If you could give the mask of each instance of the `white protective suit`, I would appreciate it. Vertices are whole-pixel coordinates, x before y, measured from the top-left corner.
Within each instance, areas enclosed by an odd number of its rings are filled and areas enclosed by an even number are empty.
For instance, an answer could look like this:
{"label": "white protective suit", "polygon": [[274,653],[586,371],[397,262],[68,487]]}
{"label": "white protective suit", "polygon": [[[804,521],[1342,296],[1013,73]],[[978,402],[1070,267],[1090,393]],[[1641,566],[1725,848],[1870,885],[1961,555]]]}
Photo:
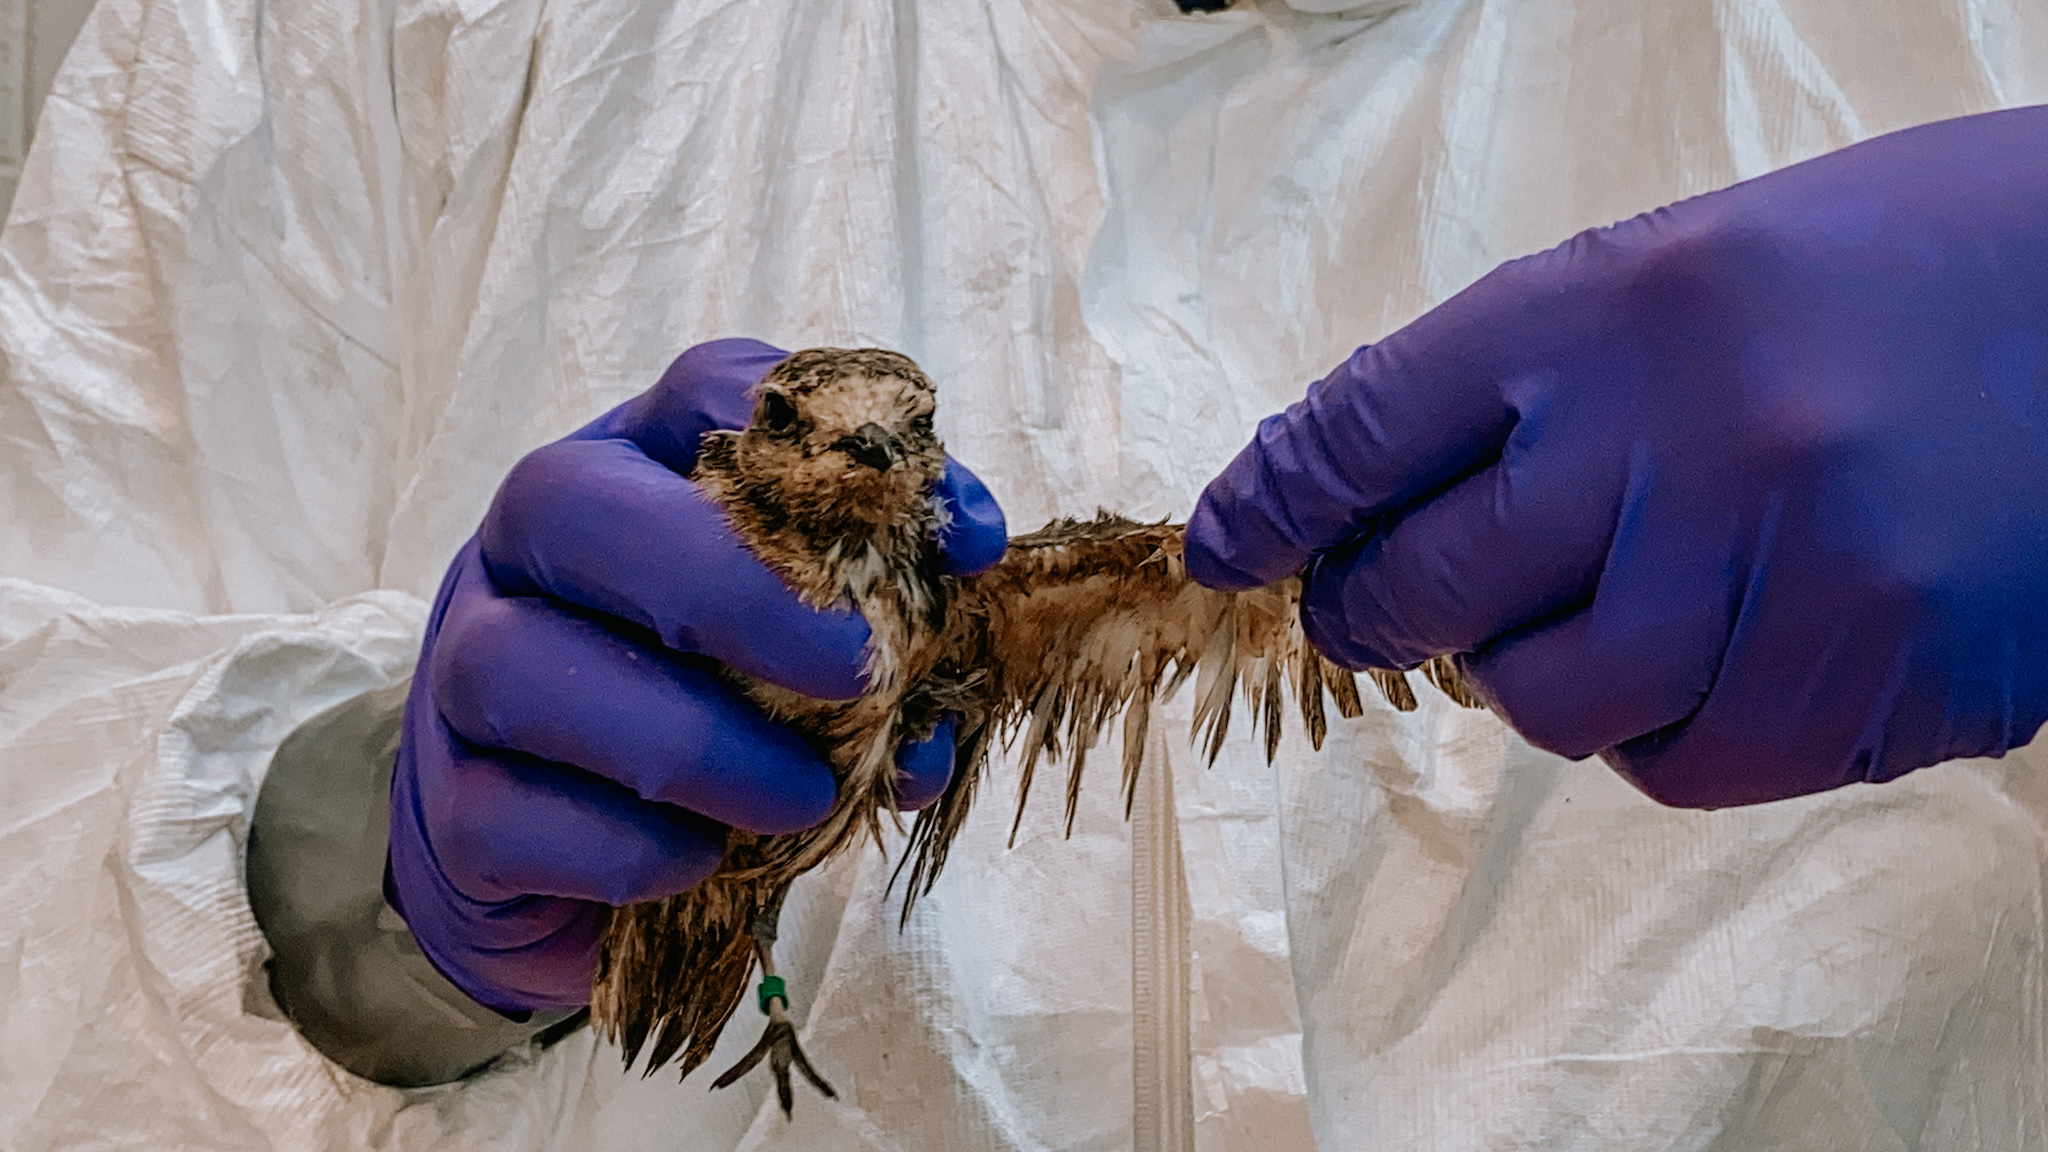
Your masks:
{"label": "white protective suit", "polygon": [[[1253,426],[1333,364],[1506,259],[1635,212],[1909,123],[2048,98],[2048,7],[2035,0],[1304,0],[1191,19],[1142,0],[101,0],[48,101],[0,250],[0,1149],[1382,1149],[2015,1150],[2048,1148],[2047,767],[2033,751],[1749,811],[1660,810],[1596,763],[1564,763],[1426,692],[1423,710],[1341,724],[1320,756],[1290,742],[1271,769],[1240,739],[1206,772],[1180,739],[1155,736],[1146,792],[1129,827],[1107,778],[1093,782],[1071,841],[1045,801],[1007,852],[1006,767],[938,889],[899,934],[881,853],[846,860],[800,886],[784,928],[808,1048],[843,1098],[800,1097],[793,1125],[763,1101],[765,1076],[726,1092],[627,1075],[589,1032],[467,1084],[408,1094],[337,1072],[276,1015],[238,868],[251,803],[276,743],[310,715],[410,670],[426,597],[514,459],[649,385],[683,346],[720,335],[901,347],[942,382],[941,432],[992,485],[1018,530],[1097,506],[1179,517]],[[714,1065],[753,1040],[741,1016]]]}

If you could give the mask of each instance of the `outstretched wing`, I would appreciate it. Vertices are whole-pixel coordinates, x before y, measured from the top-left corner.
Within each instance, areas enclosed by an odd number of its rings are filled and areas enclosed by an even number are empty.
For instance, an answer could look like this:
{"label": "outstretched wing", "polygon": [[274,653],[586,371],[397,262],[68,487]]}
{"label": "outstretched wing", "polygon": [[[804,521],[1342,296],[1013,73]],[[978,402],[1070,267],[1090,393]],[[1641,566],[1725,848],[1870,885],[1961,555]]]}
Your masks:
{"label": "outstretched wing", "polygon": [[[1363,712],[1354,675],[1324,659],[1304,638],[1299,622],[1298,581],[1291,579],[1242,593],[1215,592],[1186,577],[1181,526],[1138,523],[1104,513],[1089,521],[1064,520],[1012,541],[1003,562],[980,576],[958,582],[948,631],[946,673],[961,679],[973,704],[959,737],[958,768],[944,796],[917,816],[910,843],[910,899],[929,890],[975,797],[990,746],[1023,738],[1025,756],[1018,798],[1019,821],[1041,755],[1069,758],[1065,815],[1071,828],[1088,754],[1115,714],[1122,711],[1122,788],[1129,813],[1154,701],[1195,680],[1195,732],[1213,762],[1227,733],[1239,684],[1270,759],[1277,750],[1289,688],[1312,743],[1319,748],[1326,731],[1326,699],[1346,718]],[[1462,705],[1477,706],[1449,661],[1438,659],[1424,666],[1426,678]],[[1404,673],[1370,671],[1381,693],[1399,710],[1412,710],[1417,702]]]}

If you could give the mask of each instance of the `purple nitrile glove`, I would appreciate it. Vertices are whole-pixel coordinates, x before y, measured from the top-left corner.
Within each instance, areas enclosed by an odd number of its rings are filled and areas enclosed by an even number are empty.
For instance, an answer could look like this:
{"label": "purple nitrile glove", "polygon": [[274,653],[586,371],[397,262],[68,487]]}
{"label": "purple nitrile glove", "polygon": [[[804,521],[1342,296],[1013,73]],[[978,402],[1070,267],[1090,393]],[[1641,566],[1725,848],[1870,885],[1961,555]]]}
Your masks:
{"label": "purple nitrile glove", "polygon": [[[476,1001],[509,1014],[587,1004],[603,907],[660,898],[689,888],[716,869],[729,825],[764,834],[796,832],[824,818],[835,796],[835,780],[817,752],[723,684],[713,662],[818,698],[849,698],[862,691],[868,626],[856,615],[811,610],[739,543],[715,506],[686,478],[706,430],[743,427],[751,413],[750,389],[788,353],[751,340],[721,340],[688,349],[652,389],[520,461],[506,478],[476,536],[461,549],[436,598],[409,698],[394,778],[386,891],[426,955]],[[950,457],[940,487],[953,515],[940,545],[949,574],[967,575],[995,564],[1007,546],[1004,518],[985,486]],[[928,741],[899,751],[901,805],[920,808],[941,794],[954,767],[951,720]]]}
{"label": "purple nitrile glove", "polygon": [[1376,346],[1361,349],[1287,412],[1274,416],[1203,495],[1188,531],[1188,570],[1206,584],[1239,589],[1305,570],[1304,624],[1317,647],[1347,666],[1405,667],[1452,652],[1482,697],[1536,745],[1575,758],[1597,753],[1651,796],[1676,806],[1719,807],[1797,796],[2026,743],[2048,715],[2048,106],[1947,121],[1890,135],[1610,227],[1501,268]]}

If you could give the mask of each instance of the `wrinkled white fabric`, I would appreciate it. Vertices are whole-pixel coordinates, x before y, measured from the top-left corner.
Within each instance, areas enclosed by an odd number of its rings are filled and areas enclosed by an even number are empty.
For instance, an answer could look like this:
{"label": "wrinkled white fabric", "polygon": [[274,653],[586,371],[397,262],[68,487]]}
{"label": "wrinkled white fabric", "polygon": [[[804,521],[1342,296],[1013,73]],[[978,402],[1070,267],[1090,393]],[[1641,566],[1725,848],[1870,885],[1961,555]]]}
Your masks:
{"label": "wrinkled white fabric", "polygon": [[[1185,979],[1187,1059],[1133,1061],[1133,903],[1132,846],[1108,780],[1089,788],[1071,841],[1043,796],[1011,851],[1000,798],[979,812],[940,887],[899,934],[883,856],[865,852],[801,887],[784,938],[813,1053],[844,1099],[803,1098],[790,1127],[751,1081],[724,1093],[629,1075],[587,1034],[463,1087],[400,1094],[334,1072],[273,1016],[238,872],[239,843],[268,754],[296,722],[405,670],[431,587],[513,459],[648,385],[682,346],[719,335],[902,347],[943,382],[942,431],[1024,527],[1096,506],[1179,516],[1252,427],[1330,365],[1503,260],[1592,226],[1895,126],[2048,96],[2048,13],[2022,0],[1424,0],[1408,5],[1304,0],[1185,20],[1161,0],[786,3],[746,0],[102,0],[49,99],[0,256],[0,823],[1,1147],[1115,1149],[1176,1126],[1134,1121],[1135,1069],[1185,1066],[1188,1143],[1203,1149],[2016,1149],[2048,1147],[2042,968],[2044,780],[2021,755],[1747,813],[1661,811],[1594,765],[1565,765],[1433,697],[1411,718],[1377,707],[1315,755],[1290,742],[1273,770],[1239,741],[1208,771],[1179,740],[1161,740],[1185,877]],[[714,1064],[752,1040],[742,1015]]]}

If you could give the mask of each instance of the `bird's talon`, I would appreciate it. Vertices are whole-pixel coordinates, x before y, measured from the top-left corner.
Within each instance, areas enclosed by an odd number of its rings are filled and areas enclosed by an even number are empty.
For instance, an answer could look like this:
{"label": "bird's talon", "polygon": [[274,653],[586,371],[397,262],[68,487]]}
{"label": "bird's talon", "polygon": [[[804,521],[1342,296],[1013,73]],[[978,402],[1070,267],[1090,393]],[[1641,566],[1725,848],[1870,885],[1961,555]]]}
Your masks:
{"label": "bird's talon", "polygon": [[736,1082],[759,1063],[769,1054],[774,1039],[774,1027],[772,1023],[757,1043],[734,1065],[716,1079],[712,1085],[712,1089],[722,1089]]}
{"label": "bird's talon", "polygon": [[741,1060],[714,1081],[713,1089],[725,1088],[736,1082],[765,1058],[775,1079],[778,1101],[787,1118],[792,1115],[794,1094],[791,1073],[792,1065],[828,1099],[836,1099],[836,1092],[816,1070],[800,1048],[794,1024],[785,1019],[771,1020],[760,1039]]}
{"label": "bird's talon", "polygon": [[837,1099],[836,1092],[814,1067],[803,1052],[792,1033],[790,1044],[790,1050],[796,1067],[813,1086],[824,1096],[829,1099]]}

